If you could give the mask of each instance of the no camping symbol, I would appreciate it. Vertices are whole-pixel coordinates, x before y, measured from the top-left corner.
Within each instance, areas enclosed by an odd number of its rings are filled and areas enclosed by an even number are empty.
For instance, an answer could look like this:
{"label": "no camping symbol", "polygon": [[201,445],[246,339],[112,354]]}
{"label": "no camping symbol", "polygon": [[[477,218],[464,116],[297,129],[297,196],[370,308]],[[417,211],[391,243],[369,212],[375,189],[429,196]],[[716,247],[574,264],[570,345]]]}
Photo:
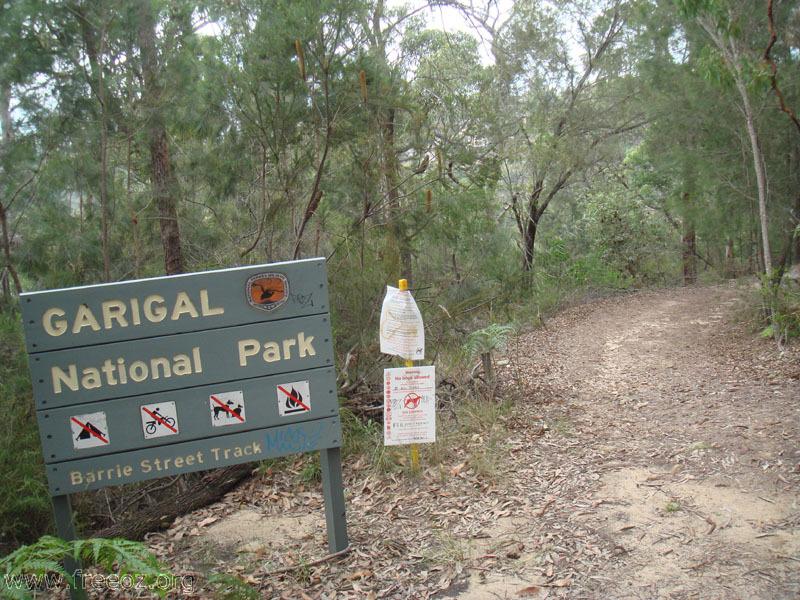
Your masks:
{"label": "no camping symbol", "polygon": [[279,413],[281,417],[306,412],[310,412],[311,408],[310,388],[308,380],[282,384],[277,386],[277,393]]}
{"label": "no camping symbol", "polygon": [[211,422],[214,427],[234,425],[246,422],[245,402],[242,390],[209,395],[211,415]]}
{"label": "no camping symbol", "polygon": [[74,449],[79,450],[108,445],[111,442],[108,433],[107,421],[105,412],[98,412],[89,414],[75,415],[70,417],[70,424]]}

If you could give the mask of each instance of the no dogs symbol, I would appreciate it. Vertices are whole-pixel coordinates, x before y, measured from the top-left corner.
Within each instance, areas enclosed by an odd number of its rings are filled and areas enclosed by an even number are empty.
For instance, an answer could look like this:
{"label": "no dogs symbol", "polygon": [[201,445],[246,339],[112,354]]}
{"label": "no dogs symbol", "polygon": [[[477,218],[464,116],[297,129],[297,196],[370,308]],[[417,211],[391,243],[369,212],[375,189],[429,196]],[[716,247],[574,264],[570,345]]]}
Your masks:
{"label": "no dogs symbol", "polygon": [[216,427],[221,426],[233,425],[246,422],[245,403],[242,390],[229,392],[220,393],[209,396],[212,425]]}
{"label": "no dogs symbol", "polygon": [[412,410],[416,409],[419,405],[422,398],[420,395],[414,392],[411,392],[406,395],[404,399],[404,408]]}

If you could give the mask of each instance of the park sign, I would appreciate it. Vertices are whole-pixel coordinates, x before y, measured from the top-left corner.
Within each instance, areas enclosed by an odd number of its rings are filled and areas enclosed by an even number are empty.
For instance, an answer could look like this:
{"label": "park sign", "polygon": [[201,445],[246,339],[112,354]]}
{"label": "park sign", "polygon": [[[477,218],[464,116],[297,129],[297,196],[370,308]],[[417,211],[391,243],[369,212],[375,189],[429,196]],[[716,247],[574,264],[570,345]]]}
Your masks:
{"label": "park sign", "polygon": [[330,546],[334,552],[347,547],[340,459],[342,437],[338,409],[325,262],[323,258],[298,261],[22,294],[21,303],[36,410],[50,492],[54,498],[67,498],[70,493],[320,449]]}

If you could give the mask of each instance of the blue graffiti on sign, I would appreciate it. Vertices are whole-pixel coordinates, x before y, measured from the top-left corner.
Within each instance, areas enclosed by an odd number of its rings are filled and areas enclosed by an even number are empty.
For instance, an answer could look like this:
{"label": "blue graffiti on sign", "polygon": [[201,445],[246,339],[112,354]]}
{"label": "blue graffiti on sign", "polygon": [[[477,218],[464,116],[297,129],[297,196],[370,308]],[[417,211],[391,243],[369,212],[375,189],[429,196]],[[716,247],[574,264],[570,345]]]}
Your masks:
{"label": "blue graffiti on sign", "polygon": [[323,434],[323,424],[318,424],[315,432],[311,433],[306,429],[308,424],[296,424],[273,430],[266,431],[266,439],[267,451],[274,450],[281,452],[302,452],[315,450],[319,444]]}

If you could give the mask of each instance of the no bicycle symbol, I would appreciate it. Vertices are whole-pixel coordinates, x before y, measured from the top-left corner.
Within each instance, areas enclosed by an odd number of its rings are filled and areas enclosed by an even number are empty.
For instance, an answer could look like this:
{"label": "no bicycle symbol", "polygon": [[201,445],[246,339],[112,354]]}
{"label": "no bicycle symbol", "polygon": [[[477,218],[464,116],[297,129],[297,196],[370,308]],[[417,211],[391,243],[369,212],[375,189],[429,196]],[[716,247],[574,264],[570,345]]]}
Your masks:
{"label": "no bicycle symbol", "polygon": [[140,406],[143,433],[145,439],[149,439],[177,434],[179,433],[177,417],[177,410],[174,402],[165,402],[156,404],[144,405]]}

